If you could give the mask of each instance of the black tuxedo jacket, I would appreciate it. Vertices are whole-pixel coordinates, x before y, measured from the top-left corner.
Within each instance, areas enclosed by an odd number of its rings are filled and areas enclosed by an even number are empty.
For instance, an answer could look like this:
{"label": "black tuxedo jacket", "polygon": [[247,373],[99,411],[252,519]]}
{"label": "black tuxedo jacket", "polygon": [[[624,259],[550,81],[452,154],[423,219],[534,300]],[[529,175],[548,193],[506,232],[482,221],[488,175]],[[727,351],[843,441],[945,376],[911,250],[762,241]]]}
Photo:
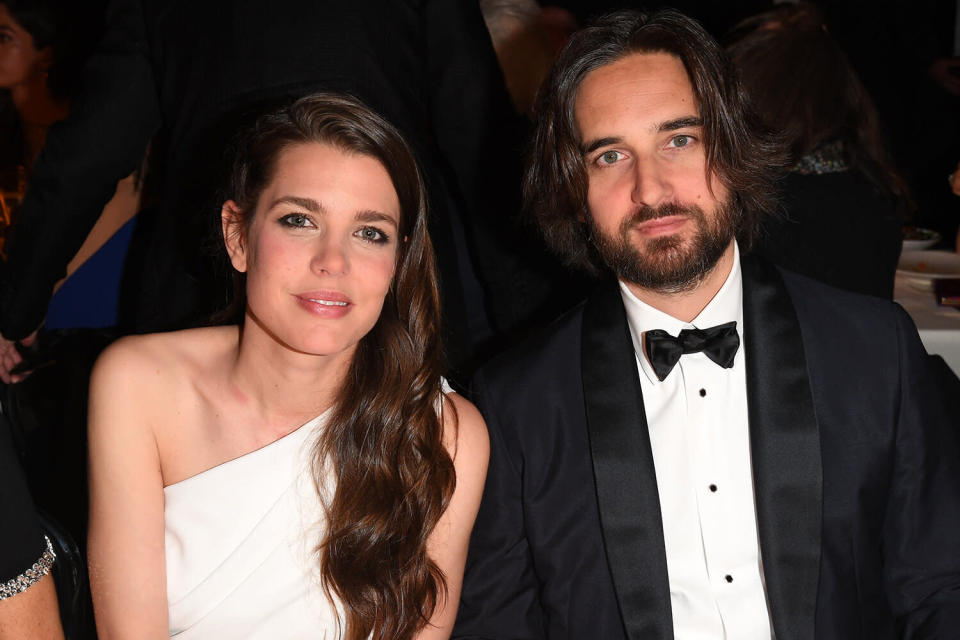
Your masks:
{"label": "black tuxedo jacket", "polygon": [[[960,638],[960,494],[956,434],[927,381],[926,355],[909,317],[889,302],[836,290],[756,260],[743,260],[744,340],[753,471],[762,565],[776,639]],[[671,606],[658,491],[634,352],[619,291],[610,285],[556,323],[544,336],[482,369],[475,379],[475,398],[488,423],[492,443],[491,464],[481,510],[473,534],[455,638],[673,638]]]}

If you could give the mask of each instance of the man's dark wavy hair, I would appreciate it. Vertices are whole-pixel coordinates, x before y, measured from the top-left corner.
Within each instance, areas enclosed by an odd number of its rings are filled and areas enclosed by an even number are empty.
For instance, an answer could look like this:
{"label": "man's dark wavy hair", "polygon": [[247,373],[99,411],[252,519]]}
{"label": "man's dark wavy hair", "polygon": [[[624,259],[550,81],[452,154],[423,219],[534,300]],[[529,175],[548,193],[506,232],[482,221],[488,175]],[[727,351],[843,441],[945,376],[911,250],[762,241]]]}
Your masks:
{"label": "man's dark wavy hair", "polygon": [[589,72],[635,53],[667,52],[682,61],[689,75],[703,125],[707,168],[730,192],[739,215],[738,240],[744,249],[749,249],[759,232],[763,217],[777,208],[776,182],[787,161],[780,142],[764,129],[751,109],[723,50],[698,22],[678,12],[667,10],[650,13],[626,11],[609,14],[572,36],[540,90],[536,110],[536,123],[524,179],[525,205],[551,247],[566,264],[598,275],[607,271],[590,240],[587,219],[587,177],[574,110],[579,87]]}

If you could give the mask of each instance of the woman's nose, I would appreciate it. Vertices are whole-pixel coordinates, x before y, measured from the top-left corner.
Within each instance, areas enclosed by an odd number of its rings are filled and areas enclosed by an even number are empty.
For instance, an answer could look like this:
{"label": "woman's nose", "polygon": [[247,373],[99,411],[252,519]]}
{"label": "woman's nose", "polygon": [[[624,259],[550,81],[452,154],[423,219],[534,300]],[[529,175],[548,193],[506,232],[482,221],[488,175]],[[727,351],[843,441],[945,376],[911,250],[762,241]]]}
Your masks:
{"label": "woman's nose", "polygon": [[348,270],[349,262],[346,249],[338,239],[328,236],[319,240],[313,256],[311,266],[313,271],[317,273],[325,273],[329,275],[340,275],[344,273]]}

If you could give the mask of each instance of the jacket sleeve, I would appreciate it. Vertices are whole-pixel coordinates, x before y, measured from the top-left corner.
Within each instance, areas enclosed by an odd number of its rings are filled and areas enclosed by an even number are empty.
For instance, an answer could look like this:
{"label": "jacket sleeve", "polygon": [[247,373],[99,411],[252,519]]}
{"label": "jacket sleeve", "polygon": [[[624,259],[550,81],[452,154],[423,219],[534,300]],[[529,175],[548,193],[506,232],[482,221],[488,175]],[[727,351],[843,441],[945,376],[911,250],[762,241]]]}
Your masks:
{"label": "jacket sleeve", "polygon": [[150,61],[140,0],[113,0],[108,13],[104,37],[85,66],[81,93],[73,103],[69,117],[49,129],[44,147],[35,165],[27,194],[19,211],[8,249],[8,262],[0,297],[0,333],[9,340],[22,339],[42,323],[54,284],[65,275],[66,268],[115,191],[117,183],[140,165],[150,139],[160,123],[160,109]]}
{"label": "jacket sleeve", "polygon": [[460,605],[453,638],[464,639],[536,639],[545,637],[543,614],[538,595],[539,585],[534,569],[524,523],[522,455],[499,415],[498,408],[488,395],[481,372],[475,377],[472,395],[487,423],[491,444],[490,463],[483,498],[471,539]]}
{"label": "jacket sleeve", "polygon": [[900,380],[900,401],[895,454],[883,540],[885,584],[890,605],[898,621],[898,637],[918,640],[956,638],[960,623],[960,445],[960,417],[948,414],[945,398],[913,323],[904,311],[898,308],[898,321]]}

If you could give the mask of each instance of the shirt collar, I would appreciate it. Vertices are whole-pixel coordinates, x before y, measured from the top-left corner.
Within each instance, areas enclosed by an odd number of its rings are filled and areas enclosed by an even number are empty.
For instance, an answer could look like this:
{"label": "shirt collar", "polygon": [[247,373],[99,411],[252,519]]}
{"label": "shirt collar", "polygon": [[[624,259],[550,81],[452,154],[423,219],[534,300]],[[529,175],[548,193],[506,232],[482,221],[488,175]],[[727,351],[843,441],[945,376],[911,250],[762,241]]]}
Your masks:
{"label": "shirt collar", "polygon": [[[660,383],[642,348],[643,343],[642,338],[644,332],[654,329],[662,329],[676,337],[682,329],[697,328],[706,328],[732,321],[737,321],[737,330],[742,342],[743,338],[742,325],[742,280],[738,246],[734,240],[734,257],[732,267],[724,283],[713,298],[691,323],[687,323],[675,318],[639,300],[622,280],[619,282],[621,295],[625,308],[632,341],[640,368],[652,384],[656,385]],[[742,357],[742,349],[737,353],[737,358]]]}

